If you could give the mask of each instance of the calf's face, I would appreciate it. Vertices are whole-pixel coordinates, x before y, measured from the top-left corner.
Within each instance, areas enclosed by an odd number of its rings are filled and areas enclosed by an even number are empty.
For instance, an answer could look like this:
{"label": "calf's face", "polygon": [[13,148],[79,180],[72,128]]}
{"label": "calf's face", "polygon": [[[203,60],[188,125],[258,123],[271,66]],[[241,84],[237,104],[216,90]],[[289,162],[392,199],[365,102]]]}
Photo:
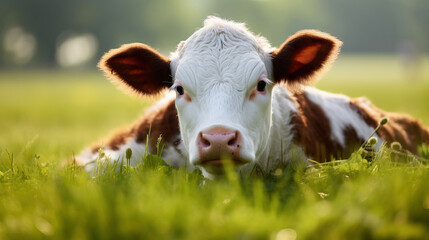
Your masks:
{"label": "calf's face", "polygon": [[103,56],[99,65],[114,82],[139,94],[154,95],[168,88],[176,92],[176,104],[182,140],[189,156],[189,163],[201,168],[205,173],[218,174],[222,172],[222,159],[229,158],[237,169],[250,164],[257,162],[266,149],[271,128],[272,114],[271,104],[273,86],[282,81],[293,84],[306,82],[336,58],[341,42],[328,34],[312,30],[301,31],[287,39],[279,49],[272,49],[265,39],[253,35],[241,24],[210,17],[203,27],[182,43],[169,59],[164,57],[145,44],[129,44],[110,51]]}

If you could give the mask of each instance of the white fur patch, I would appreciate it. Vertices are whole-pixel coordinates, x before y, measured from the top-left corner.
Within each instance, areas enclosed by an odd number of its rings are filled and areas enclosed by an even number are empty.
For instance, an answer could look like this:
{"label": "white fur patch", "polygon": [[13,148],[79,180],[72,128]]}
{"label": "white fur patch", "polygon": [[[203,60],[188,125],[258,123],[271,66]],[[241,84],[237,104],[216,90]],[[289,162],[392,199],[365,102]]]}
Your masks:
{"label": "white fur patch", "polygon": [[[274,50],[267,39],[262,36],[256,35],[247,29],[244,23],[239,23],[222,19],[217,17],[209,16],[204,22],[204,26],[193,34],[186,40],[179,43],[176,51],[171,53],[170,56],[171,63],[170,64],[173,76],[174,78],[178,66],[184,55],[189,52],[200,53],[207,49],[210,55],[215,53],[210,50],[217,49],[224,49],[231,46],[226,44],[236,44],[244,47],[248,49],[247,52],[255,52],[258,54],[268,70],[267,76],[271,76],[272,66],[270,53]],[[199,55],[195,55],[196,58]]]}
{"label": "white fur patch", "polygon": [[294,101],[291,100],[289,92],[281,86],[275,86],[273,90],[272,103],[272,120],[268,147],[266,156],[261,158],[261,162],[260,163],[264,170],[267,171],[274,169],[280,165],[287,163],[294,159],[302,159],[303,151],[301,147],[293,145],[294,132],[293,131],[293,126],[291,122],[293,114],[300,114]]}
{"label": "white fur patch", "polygon": [[142,143],[138,143],[133,139],[120,146],[118,150],[107,149],[103,149],[104,156],[99,160],[99,152],[91,153],[89,149],[84,150],[80,155],[76,157],[77,163],[84,166],[85,171],[89,172],[94,173],[95,170],[98,164],[102,163],[103,164],[106,162],[102,162],[108,160],[110,164],[114,164],[116,160],[120,162],[126,163],[126,159],[125,157],[127,148],[128,149],[129,147],[132,151],[132,153],[130,165],[134,167],[141,161],[143,157],[146,150],[146,144]]}
{"label": "white fur patch", "polygon": [[[306,87],[305,89],[306,95],[311,101],[321,107],[330,121],[330,125],[332,132],[331,139],[336,141],[340,143],[343,147],[347,147],[346,146],[344,131],[345,127],[351,126],[356,132],[359,137],[363,139],[367,139],[371,135],[374,130],[374,128],[368,125],[361,117],[357,112],[350,107],[350,98],[344,95],[338,94],[334,94],[321,91],[312,87]],[[382,145],[383,141],[376,133],[376,136],[378,140],[376,147],[378,149]]]}
{"label": "white fur patch", "polygon": [[[114,164],[116,160],[117,161],[122,162],[125,166],[126,162],[125,154],[129,147],[132,151],[131,161],[130,165],[134,167],[142,160],[146,151],[146,143],[137,143],[134,138],[130,140],[121,146],[118,150],[113,150],[107,148],[102,151],[104,154],[100,160],[102,162],[98,162],[100,155],[98,152],[92,153],[90,149],[86,149],[80,154],[76,157],[76,161],[79,165],[84,166],[85,171],[89,172],[94,173],[98,163],[104,164],[103,160],[104,161],[109,161],[110,164]],[[167,164],[175,168],[185,167],[188,171],[193,169],[187,161],[187,157],[184,146],[181,141],[176,147],[171,144],[166,143],[163,150],[162,154],[162,158],[165,162]],[[147,149],[148,153],[150,153],[150,149]],[[180,136],[176,137],[180,140]]]}
{"label": "white fur patch", "polygon": [[175,168],[184,168],[188,171],[191,171],[195,168],[189,163],[188,159],[188,155],[187,153],[184,145],[180,138],[180,135],[175,137],[175,141],[180,141],[178,145],[174,144],[166,144],[163,150],[162,155],[163,160],[169,165]]}

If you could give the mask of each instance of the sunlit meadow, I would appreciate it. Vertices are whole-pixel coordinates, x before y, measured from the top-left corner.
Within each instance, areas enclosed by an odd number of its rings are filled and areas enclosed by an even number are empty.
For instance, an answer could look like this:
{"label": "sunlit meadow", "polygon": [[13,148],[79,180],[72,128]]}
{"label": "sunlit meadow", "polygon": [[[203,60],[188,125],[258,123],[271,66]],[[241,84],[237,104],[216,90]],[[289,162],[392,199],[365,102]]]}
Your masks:
{"label": "sunlit meadow", "polygon": [[[63,165],[86,146],[109,135],[114,129],[129,124],[141,115],[150,102],[130,97],[117,90],[98,72],[9,71],[0,74],[0,239],[385,239],[429,239],[429,150],[427,146],[420,147],[422,158],[398,154],[387,147],[376,153],[370,161],[362,157],[361,152],[354,153],[350,159],[315,165],[307,168],[293,167],[275,170],[269,174],[242,179],[231,172],[218,181],[208,181],[197,171],[188,173],[181,169],[172,169],[156,156],[146,156],[136,168],[125,167],[118,172],[108,168],[93,178],[73,164]],[[366,96],[377,106],[390,111],[406,112],[422,120],[425,125],[429,125],[429,75],[426,58],[423,69],[417,72],[407,72],[396,58],[389,56],[364,57],[360,56],[339,58],[338,64],[316,86],[322,89],[355,97]]]}

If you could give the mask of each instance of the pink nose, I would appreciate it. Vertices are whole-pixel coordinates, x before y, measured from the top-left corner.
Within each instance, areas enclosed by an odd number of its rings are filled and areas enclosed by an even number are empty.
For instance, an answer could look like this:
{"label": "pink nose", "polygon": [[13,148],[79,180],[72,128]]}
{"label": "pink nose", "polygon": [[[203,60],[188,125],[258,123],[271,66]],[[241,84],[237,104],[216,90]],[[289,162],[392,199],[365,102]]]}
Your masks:
{"label": "pink nose", "polygon": [[240,159],[241,141],[241,137],[238,131],[224,128],[220,127],[216,127],[206,131],[200,132],[198,137],[197,142],[200,158],[197,164],[222,165],[221,158],[227,156],[231,158],[235,164],[241,164],[242,162]]}

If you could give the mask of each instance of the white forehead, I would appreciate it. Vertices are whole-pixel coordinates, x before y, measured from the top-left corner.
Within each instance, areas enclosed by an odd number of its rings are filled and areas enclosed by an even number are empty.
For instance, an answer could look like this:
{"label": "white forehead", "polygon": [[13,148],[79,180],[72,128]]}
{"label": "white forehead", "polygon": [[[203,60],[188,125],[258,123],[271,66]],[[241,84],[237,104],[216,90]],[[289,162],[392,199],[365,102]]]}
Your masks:
{"label": "white forehead", "polygon": [[213,80],[228,81],[228,78],[237,78],[237,74],[244,78],[251,77],[252,73],[260,68],[265,68],[269,76],[271,69],[270,53],[272,49],[269,43],[264,37],[256,36],[247,29],[244,24],[226,20],[215,17],[208,17],[204,22],[204,26],[189,37],[187,40],[180,43],[176,51],[170,55],[172,73],[173,77],[180,78],[197,80],[196,78]]}

